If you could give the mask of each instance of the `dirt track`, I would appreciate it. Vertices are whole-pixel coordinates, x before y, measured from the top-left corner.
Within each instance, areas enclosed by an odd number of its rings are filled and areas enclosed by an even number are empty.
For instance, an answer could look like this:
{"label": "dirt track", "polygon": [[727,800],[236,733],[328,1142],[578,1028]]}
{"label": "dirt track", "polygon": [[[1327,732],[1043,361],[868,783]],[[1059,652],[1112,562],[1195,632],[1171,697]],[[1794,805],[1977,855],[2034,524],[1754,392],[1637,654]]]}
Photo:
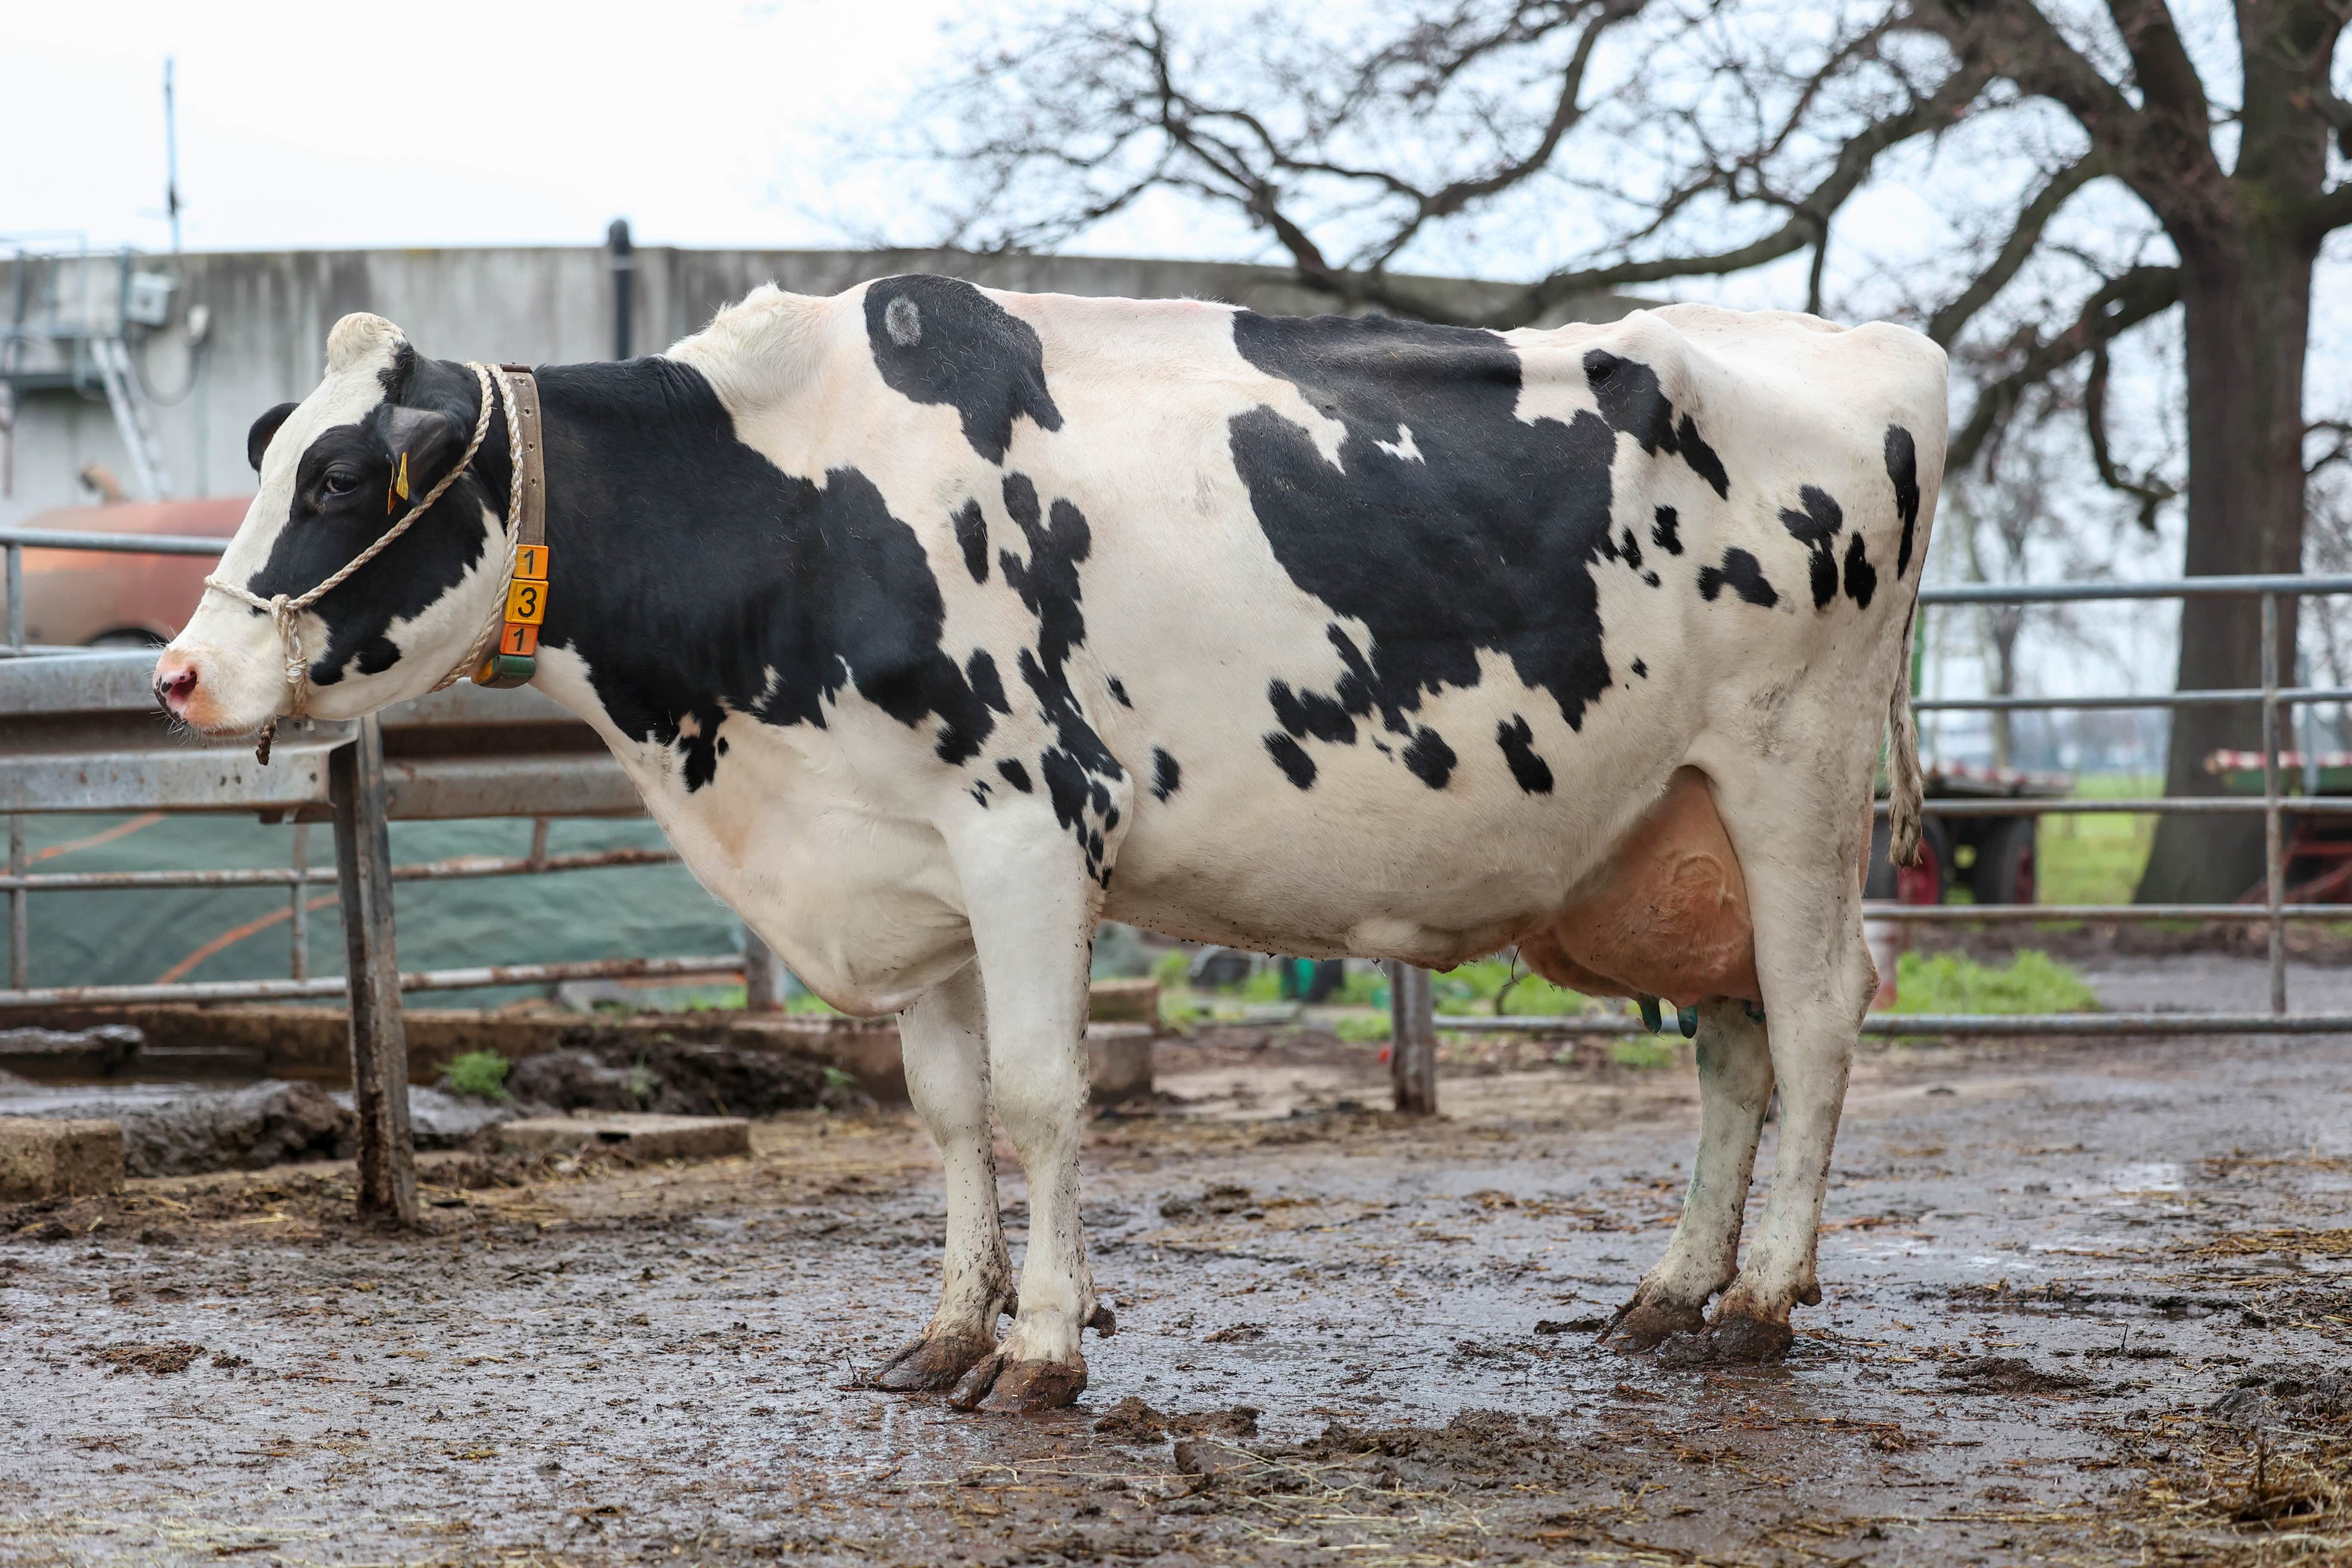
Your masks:
{"label": "dirt track", "polygon": [[[0,1562],[1096,1562],[2011,1563],[2351,1559],[2352,1043],[2305,1041],[1879,1053],[1857,1073],[1822,1248],[1825,1305],[1801,1314],[1798,1355],[1775,1369],[1691,1370],[1596,1350],[1590,1332],[1656,1254],[1677,1207],[1696,1118],[1688,1071],[1615,1068],[1448,1078],[1443,1123],[1413,1127],[1349,1105],[1383,1099],[1362,1054],[1167,1048],[1161,1072],[1181,1111],[1097,1122],[1088,1155],[1092,1254],[1121,1331],[1087,1346],[1094,1382],[1081,1410],[1043,1420],[978,1417],[850,1386],[929,1313],[940,1224],[936,1164],[912,1121],[800,1118],[763,1127],[751,1161],[644,1172],[497,1173],[443,1163],[428,1179],[528,1184],[434,1188],[425,1235],[384,1238],[343,1221],[344,1180],[331,1166],[138,1185],[124,1201],[16,1217],[0,1272]],[[1151,1414],[1192,1418],[1171,1447]]]}

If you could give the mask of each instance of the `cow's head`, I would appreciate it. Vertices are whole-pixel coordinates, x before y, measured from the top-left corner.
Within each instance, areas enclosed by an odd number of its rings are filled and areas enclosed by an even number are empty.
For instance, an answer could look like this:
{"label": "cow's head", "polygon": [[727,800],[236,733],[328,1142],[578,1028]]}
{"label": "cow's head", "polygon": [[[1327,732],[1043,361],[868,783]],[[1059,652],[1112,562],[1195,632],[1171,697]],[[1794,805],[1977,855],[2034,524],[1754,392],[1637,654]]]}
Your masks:
{"label": "cow's head", "polygon": [[[259,491],[214,574],[262,598],[302,595],[355,557],[410,510],[398,492],[404,461],[408,497],[419,500],[465,456],[481,404],[478,383],[467,366],[419,357],[396,326],[374,315],[350,314],[328,334],[325,378],[306,399],[265,412],[248,434],[248,458],[260,478]],[[355,718],[431,689],[466,653],[498,606],[505,574],[504,506],[510,469],[503,419],[498,415],[467,473],[381,553],[296,616],[309,679],[308,712],[321,718]],[[208,734],[247,733],[290,711],[286,647],[268,613],[230,595],[209,591],[157,664],[156,695],[176,718]]]}

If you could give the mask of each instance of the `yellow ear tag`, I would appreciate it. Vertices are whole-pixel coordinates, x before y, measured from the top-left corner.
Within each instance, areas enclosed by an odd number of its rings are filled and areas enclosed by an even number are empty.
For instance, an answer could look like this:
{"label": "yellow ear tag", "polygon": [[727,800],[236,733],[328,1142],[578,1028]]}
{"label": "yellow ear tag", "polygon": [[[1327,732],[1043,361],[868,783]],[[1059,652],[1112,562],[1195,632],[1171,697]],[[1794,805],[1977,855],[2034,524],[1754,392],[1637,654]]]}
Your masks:
{"label": "yellow ear tag", "polygon": [[405,500],[410,498],[411,493],[407,471],[407,455],[402,452],[394,482],[394,489],[400,500]]}

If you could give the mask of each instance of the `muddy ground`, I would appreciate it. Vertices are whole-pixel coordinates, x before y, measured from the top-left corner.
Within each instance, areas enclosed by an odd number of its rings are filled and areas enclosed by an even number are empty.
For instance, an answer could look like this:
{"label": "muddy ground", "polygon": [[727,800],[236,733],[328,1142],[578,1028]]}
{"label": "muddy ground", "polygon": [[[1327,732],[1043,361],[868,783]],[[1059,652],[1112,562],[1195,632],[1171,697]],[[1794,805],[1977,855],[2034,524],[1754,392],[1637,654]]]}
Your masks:
{"label": "muddy ground", "polygon": [[[1094,1268],[1118,1309],[1117,1337],[1087,1342],[1093,1382],[1080,1409],[1044,1419],[978,1416],[856,1386],[929,1314],[941,1218],[937,1163],[911,1118],[803,1115],[761,1125],[750,1160],[624,1172],[429,1156],[423,1232],[380,1236],[349,1222],[347,1167],[140,1183],[121,1200],[12,1215],[0,1251],[0,1563],[1990,1563],[2352,1561],[2352,1043],[2337,1040],[1873,1049],[1857,1069],[1822,1243],[1823,1306],[1801,1312],[1797,1353],[1762,1370],[1691,1368],[1598,1349],[1591,1333],[1659,1251],[1678,1205],[1696,1121],[1691,1073],[1602,1065],[1454,1072],[1436,1124],[1395,1121],[1368,1052],[1248,1038],[1163,1047],[1160,1109],[1095,1122],[1087,1156]],[[1017,1226],[1024,1188],[1008,1156],[1004,1194]]]}

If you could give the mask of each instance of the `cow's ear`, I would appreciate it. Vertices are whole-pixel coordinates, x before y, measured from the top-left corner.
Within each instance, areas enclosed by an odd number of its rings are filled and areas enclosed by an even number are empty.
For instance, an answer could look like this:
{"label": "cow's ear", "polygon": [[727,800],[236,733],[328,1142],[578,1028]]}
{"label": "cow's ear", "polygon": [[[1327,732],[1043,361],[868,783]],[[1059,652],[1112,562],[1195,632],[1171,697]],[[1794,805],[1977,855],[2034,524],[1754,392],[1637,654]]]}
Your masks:
{"label": "cow's ear", "polygon": [[247,455],[249,464],[258,475],[268,447],[277,432],[299,405],[287,401],[270,408],[257,418],[249,429],[247,439]]}
{"label": "cow's ear", "polygon": [[391,405],[385,415],[382,430],[391,468],[386,511],[418,500],[439,481],[463,452],[464,435],[455,419],[436,412]]}

